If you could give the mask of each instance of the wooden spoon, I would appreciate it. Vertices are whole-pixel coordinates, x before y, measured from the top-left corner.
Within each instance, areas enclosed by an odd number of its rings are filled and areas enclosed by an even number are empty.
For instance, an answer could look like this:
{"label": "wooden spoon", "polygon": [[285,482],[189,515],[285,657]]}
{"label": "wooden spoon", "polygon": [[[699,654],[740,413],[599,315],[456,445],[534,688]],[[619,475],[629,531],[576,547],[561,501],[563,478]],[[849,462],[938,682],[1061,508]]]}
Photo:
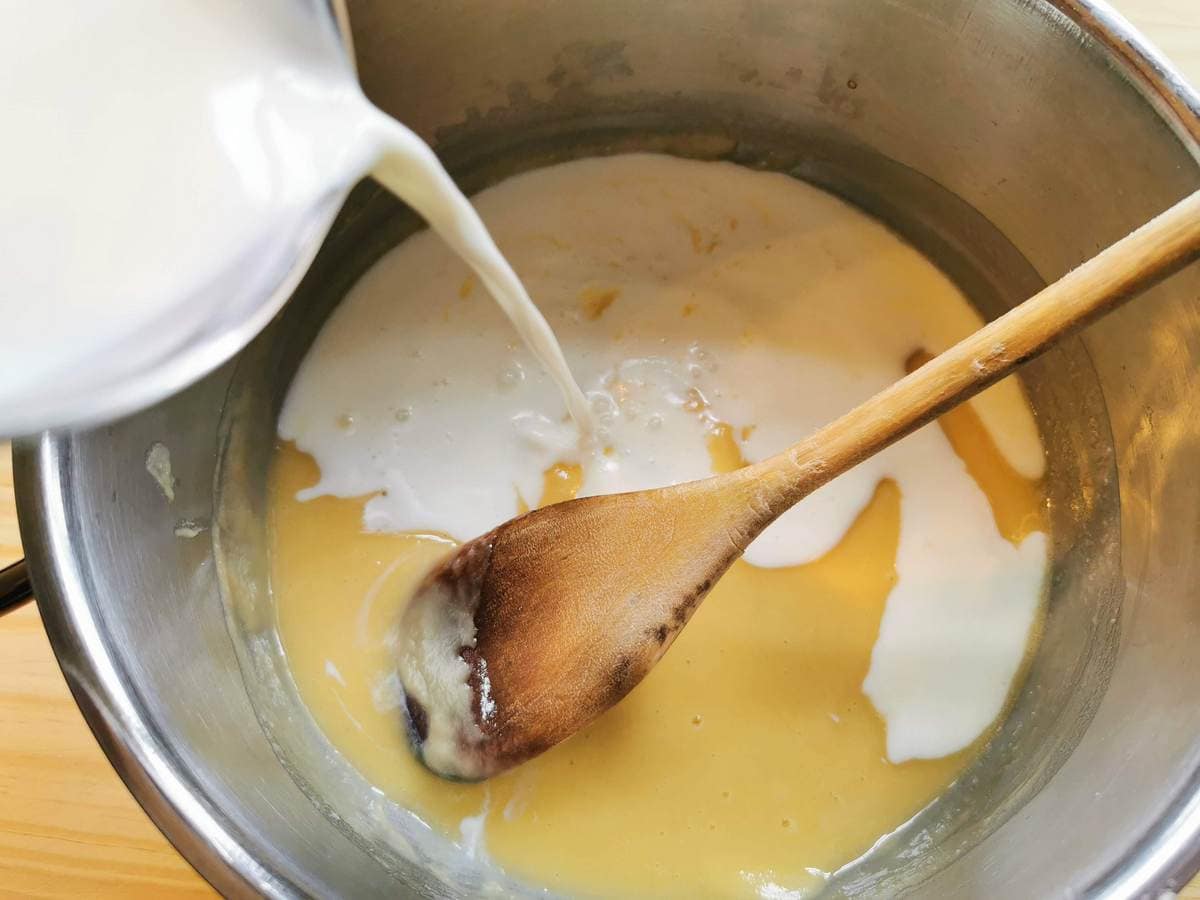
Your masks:
{"label": "wooden spoon", "polygon": [[399,661],[414,748],[427,766],[442,776],[464,780],[484,779],[522,762],[572,735],[625,696],[661,658],[717,580],[770,523],[815,489],[999,380],[1064,336],[1094,320],[1200,255],[1200,195],[1199,191],[844,416],[780,454],[728,474],[660,489],[579,499],[529,512],[462,546],[425,580],[404,615]]}

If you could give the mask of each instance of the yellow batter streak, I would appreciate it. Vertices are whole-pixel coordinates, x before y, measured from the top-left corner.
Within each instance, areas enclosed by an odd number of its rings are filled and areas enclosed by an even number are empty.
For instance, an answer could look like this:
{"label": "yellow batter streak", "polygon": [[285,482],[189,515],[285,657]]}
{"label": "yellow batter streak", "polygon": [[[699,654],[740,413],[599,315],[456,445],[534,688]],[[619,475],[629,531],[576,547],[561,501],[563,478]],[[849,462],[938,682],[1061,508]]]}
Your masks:
{"label": "yellow batter streak", "polygon": [[[928,803],[960,773],[979,746],[946,758],[893,765],[884,760],[884,726],[861,690],[887,595],[893,586],[902,497],[896,484],[886,479],[836,548],[810,565],[764,570],[739,561],[719,583],[663,661],[629,697],[583,732],[534,761],[483,785],[449,784],[424,771],[409,753],[400,714],[377,710],[371,691],[394,666],[386,639],[417,580],[453,544],[439,536],[366,533],[362,530],[362,501],[323,497],[301,504],[294,495],[319,477],[310,457],[285,444],[279,447],[271,474],[272,584],[282,641],[300,693],[330,740],[370,781],[457,841],[462,821],[485,811],[485,851],[509,872],[536,885],[564,891],[611,896],[754,896],[770,884],[793,890],[820,887],[822,876],[853,859]],[[1042,525],[1041,491],[1006,464],[970,407],[942,419],[947,436],[990,502],[1000,531],[1013,542]],[[715,472],[741,465],[736,428],[722,427],[708,441]],[[579,470],[565,465],[548,471],[541,504],[569,498],[578,487]]]}

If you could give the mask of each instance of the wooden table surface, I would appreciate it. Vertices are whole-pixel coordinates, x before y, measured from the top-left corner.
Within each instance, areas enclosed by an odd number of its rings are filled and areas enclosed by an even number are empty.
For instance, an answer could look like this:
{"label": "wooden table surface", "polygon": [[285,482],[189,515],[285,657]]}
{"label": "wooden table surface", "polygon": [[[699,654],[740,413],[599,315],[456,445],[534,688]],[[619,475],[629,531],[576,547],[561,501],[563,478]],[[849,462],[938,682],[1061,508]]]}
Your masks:
{"label": "wooden table surface", "polygon": [[[0,897],[170,898],[212,896],[213,891],[170,846],[131,797],[99,749],[71,697],[49,647],[35,606],[30,604],[0,619]],[[1115,5],[1167,53],[1194,84],[1200,84],[1200,0],[1115,0]],[[0,444],[0,567],[21,556],[13,499],[11,463],[6,449]],[[1183,890],[1182,897],[1200,900],[1200,878]]]}

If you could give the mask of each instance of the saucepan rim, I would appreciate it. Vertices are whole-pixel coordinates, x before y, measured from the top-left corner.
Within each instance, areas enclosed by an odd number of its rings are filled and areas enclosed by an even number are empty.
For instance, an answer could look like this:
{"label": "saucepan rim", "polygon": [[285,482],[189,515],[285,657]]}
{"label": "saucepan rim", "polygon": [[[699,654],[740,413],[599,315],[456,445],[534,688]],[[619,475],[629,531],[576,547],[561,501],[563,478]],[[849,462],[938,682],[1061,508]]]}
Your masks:
{"label": "saucepan rim", "polygon": [[[23,541],[30,564],[43,622],[70,689],[111,764],[158,827],[192,865],[216,888],[228,896],[309,894],[293,874],[246,850],[256,844],[225,811],[216,807],[145,713],[132,686],[124,683],[115,660],[103,640],[101,626],[72,546],[70,500],[63,487],[70,482],[70,437],[49,432],[13,443],[17,503]],[[1046,0],[1048,9],[1069,18],[1099,43],[1185,144],[1191,144],[1200,165],[1200,95],[1130,24],[1103,0]],[[1200,870],[1200,770],[1198,766],[1162,815],[1084,891],[1086,895],[1137,896],[1152,890],[1177,889]]]}

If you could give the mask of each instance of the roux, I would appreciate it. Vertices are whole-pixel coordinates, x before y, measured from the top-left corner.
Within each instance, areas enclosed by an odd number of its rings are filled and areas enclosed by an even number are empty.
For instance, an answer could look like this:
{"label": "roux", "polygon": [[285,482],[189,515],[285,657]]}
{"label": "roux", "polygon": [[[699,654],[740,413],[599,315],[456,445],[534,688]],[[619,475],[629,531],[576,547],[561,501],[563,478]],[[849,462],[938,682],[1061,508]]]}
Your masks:
{"label": "roux", "polygon": [[539,502],[685,480],[765,457],[836,416],[980,324],[966,300],[937,269],[883,227],[832,197],[791,179],[727,165],[636,155],[569,163],[510,179],[475,198],[482,215],[556,331],[597,418],[596,440],[581,441],[554,385],[473,285],[470,274],[427,234],[414,235],[365,274],[321,332],[288,394],[272,478],[272,584],[283,645],[302,695],[334,744],[375,784],[449,836],[534,884],[593,895],[782,895],[816,886],[934,798],[963,768],[1002,712],[1037,624],[1046,550],[1039,480],[1044,464],[1034,421],[1015,378],[1001,384],[810,496],[766,531],[715,588],[663,661],[629,697],[575,737],[522,767],[479,786],[446,783],[427,773],[407,752],[395,664],[399,613],[418,580],[452,546]]}

